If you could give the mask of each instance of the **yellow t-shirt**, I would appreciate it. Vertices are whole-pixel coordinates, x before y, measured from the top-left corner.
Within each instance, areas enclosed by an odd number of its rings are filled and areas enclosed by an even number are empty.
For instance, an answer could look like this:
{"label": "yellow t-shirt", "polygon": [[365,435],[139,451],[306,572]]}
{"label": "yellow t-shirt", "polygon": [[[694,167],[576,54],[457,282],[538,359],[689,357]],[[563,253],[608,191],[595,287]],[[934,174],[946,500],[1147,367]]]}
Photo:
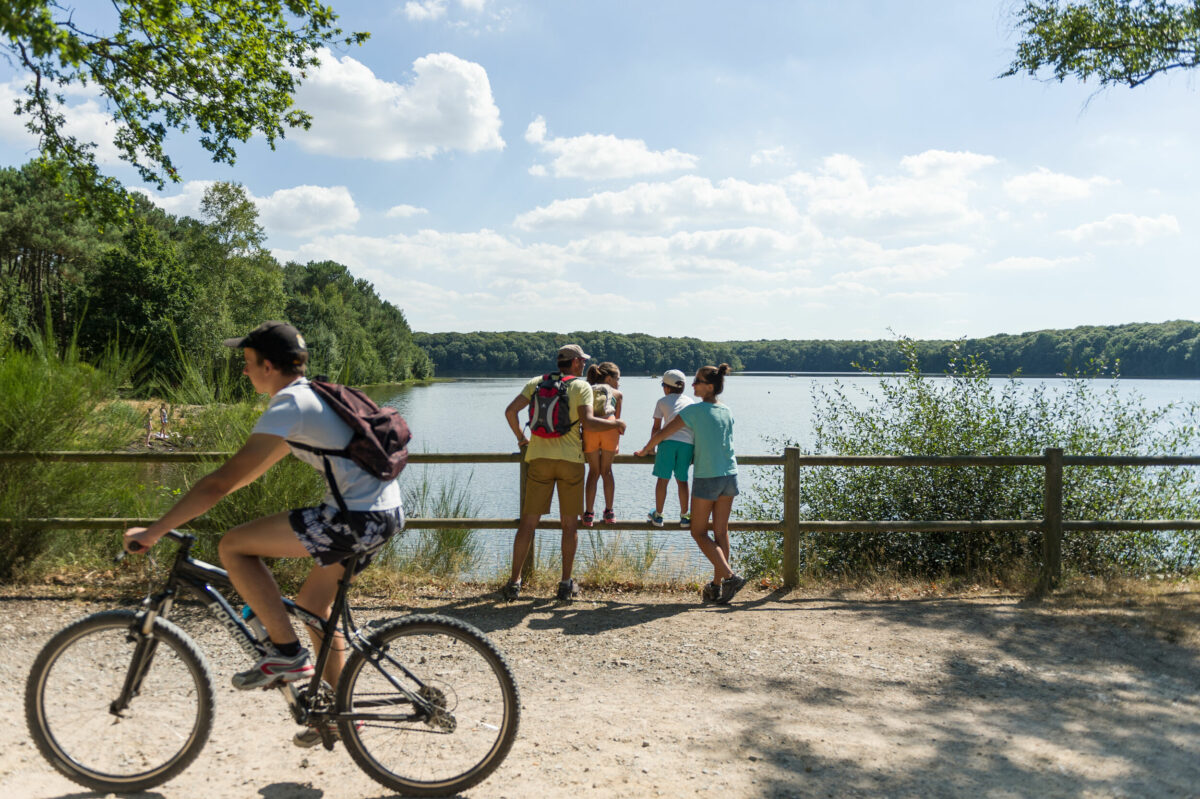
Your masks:
{"label": "yellow t-shirt", "polygon": [[[583,378],[576,378],[567,382],[567,396],[569,404],[569,417],[573,424],[568,432],[558,438],[544,438],[530,434],[530,444],[526,447],[525,458],[527,462],[539,458],[547,458],[580,463],[584,462],[578,410],[579,406],[590,406],[593,401],[592,387]],[[531,379],[521,391],[521,395],[532,402],[537,385],[542,381],[542,375]],[[529,409],[522,412],[528,418]]]}

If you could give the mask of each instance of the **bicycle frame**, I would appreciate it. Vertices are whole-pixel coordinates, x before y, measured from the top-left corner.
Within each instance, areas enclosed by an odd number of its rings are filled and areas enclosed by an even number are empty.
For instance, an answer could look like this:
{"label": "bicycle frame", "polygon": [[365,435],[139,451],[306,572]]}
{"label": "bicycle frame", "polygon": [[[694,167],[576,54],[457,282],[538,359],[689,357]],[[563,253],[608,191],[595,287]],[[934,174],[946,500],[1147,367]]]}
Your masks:
{"label": "bicycle frame", "polygon": [[[294,682],[279,685],[298,724],[339,721],[409,721],[430,718],[435,710],[430,702],[404,686],[378,664],[385,659],[423,690],[425,684],[405,666],[371,643],[353,623],[346,597],[358,558],[356,554],[345,561],[345,574],[339,582],[330,618],[322,618],[285,597],[283,603],[289,615],[322,632],[322,639],[312,678],[302,700]],[[156,593],[152,592],[142,603],[144,610],[138,614],[138,640],[133,659],[121,693],[110,706],[110,712],[119,716],[136,694],[158,643],[152,633],[155,617],[167,618],[176,597],[183,591],[196,597],[220,623],[244,652],[254,661],[268,654],[267,643],[258,641],[219,589],[236,591],[225,569],[192,558],[190,551],[196,540],[194,536],[172,530],[167,535],[180,544],[164,587]],[[401,715],[357,712],[339,714],[313,707],[313,700],[320,695],[322,677],[339,624],[349,646],[361,652],[403,697],[379,702],[382,707],[406,703],[415,711]]]}

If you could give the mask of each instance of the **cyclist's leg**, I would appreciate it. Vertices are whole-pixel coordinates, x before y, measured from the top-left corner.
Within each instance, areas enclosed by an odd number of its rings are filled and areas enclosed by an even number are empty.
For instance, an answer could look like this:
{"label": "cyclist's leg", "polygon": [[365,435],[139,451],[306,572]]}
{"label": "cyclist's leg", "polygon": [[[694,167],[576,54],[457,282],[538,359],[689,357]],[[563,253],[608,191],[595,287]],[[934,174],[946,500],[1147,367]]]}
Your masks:
{"label": "cyclist's leg", "polygon": [[224,535],[219,543],[220,558],[238,592],[251,607],[265,626],[272,641],[277,644],[287,644],[298,641],[283,604],[281,594],[272,574],[263,562],[261,557],[309,557],[309,553],[298,538],[289,521],[287,511],[255,520],[231,529]]}
{"label": "cyclist's leg", "polygon": [[[304,608],[325,618],[329,617],[338,587],[338,582],[344,573],[344,565],[340,563],[327,566],[322,566],[314,561],[313,567],[296,597],[296,602]],[[334,638],[324,672],[323,677],[332,686],[336,686],[338,678],[345,662],[346,641],[339,631]],[[308,632],[314,646],[314,654],[319,651],[323,638],[321,629],[309,626]]]}

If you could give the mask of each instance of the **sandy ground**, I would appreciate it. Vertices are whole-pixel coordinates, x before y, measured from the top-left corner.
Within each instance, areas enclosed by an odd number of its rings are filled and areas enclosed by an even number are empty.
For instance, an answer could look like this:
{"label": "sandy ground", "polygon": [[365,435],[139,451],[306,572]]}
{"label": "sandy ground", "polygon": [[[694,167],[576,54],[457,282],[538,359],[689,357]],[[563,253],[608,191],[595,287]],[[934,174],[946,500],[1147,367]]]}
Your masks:
{"label": "sandy ground", "polygon": [[[804,797],[1200,797],[1200,597],[1186,593],[1154,600],[1029,603],[1008,595],[895,600],[768,593],[747,588],[729,609],[702,605],[687,595],[603,595],[564,606],[536,596],[505,606],[468,588],[456,595],[433,590],[395,602],[356,596],[360,618],[388,617],[418,609],[456,615],[484,629],[508,656],[524,698],[521,732],[509,758],[471,797],[647,796]],[[361,773],[343,751],[298,750],[289,743],[294,730],[276,693],[239,694],[227,682],[244,660],[227,636],[184,607],[177,615],[207,653],[219,686],[217,716],[208,746],[186,773],[144,796],[221,799],[334,799],[391,795]],[[95,796],[55,773],[39,756],[23,725],[22,700],[27,669],[46,638],[71,620],[114,604],[38,597],[12,588],[0,592],[0,706],[0,795],[6,799],[54,799]]]}

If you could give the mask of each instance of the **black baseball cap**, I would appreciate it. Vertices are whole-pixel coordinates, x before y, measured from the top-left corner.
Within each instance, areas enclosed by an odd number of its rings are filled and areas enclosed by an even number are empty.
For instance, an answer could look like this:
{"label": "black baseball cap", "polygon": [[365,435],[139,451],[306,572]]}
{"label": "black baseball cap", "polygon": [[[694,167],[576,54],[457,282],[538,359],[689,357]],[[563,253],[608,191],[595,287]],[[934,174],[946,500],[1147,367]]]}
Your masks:
{"label": "black baseball cap", "polygon": [[277,366],[281,367],[298,365],[300,361],[299,356],[308,352],[304,338],[296,328],[284,322],[278,321],[269,321],[263,323],[243,337],[223,340],[225,346],[236,348],[250,347]]}

